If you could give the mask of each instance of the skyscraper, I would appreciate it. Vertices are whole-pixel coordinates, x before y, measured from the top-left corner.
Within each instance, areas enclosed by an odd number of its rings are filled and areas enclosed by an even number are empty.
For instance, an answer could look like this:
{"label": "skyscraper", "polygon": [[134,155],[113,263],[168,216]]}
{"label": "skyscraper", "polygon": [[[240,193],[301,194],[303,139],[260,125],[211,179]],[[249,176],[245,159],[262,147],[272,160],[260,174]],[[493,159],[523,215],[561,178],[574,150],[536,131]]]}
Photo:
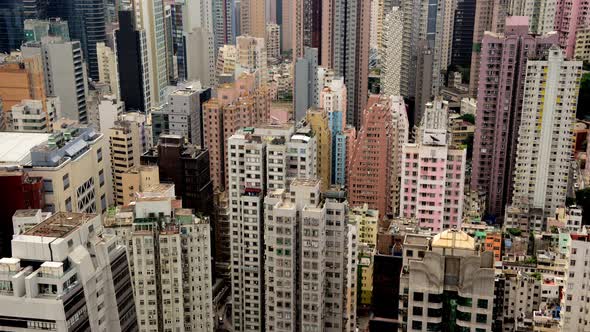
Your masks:
{"label": "skyscraper", "polygon": [[145,33],[147,55],[149,70],[145,73],[149,74],[150,88],[150,96],[151,106],[158,106],[164,102],[164,89],[168,84],[168,77],[167,42],[163,0],[133,0],[133,7],[135,14],[135,27],[139,30],[143,30]]}
{"label": "skyscraper", "polygon": [[245,35],[260,38],[264,38],[266,29],[265,0],[241,0],[240,9],[240,35]]}
{"label": "skyscraper", "polygon": [[41,330],[50,329],[58,331],[78,330],[93,331],[126,331],[137,330],[138,324],[127,256],[124,247],[117,244],[117,237],[103,233],[103,226],[99,215],[67,212],[58,212],[22,234],[14,237],[12,241],[12,257],[0,258],[0,270],[7,272],[1,278],[7,289],[0,296],[0,314],[7,318],[0,323],[0,330],[28,329]]}
{"label": "skyscraper", "polygon": [[22,48],[23,56],[27,58],[42,55],[44,62],[44,69],[47,91],[47,95],[59,96],[61,104],[61,112],[60,117],[65,118],[83,123],[88,123],[88,119],[86,99],[88,94],[88,89],[86,71],[81,44],[79,41],[65,41],[58,37],[50,37],[45,39],[41,43],[35,42],[31,42],[24,44]]}
{"label": "skyscraper", "polygon": [[450,44],[452,37],[452,14],[454,7],[452,1],[444,0],[434,0],[427,2],[416,0],[402,0],[401,7],[403,14],[403,32],[402,67],[403,72],[401,76],[401,94],[407,97],[415,98],[414,117],[414,123],[419,123],[426,103],[438,94],[443,82],[443,73],[447,68]]}
{"label": "skyscraper", "polygon": [[148,61],[148,51],[145,30],[136,28],[134,15],[132,11],[128,10],[119,11],[119,29],[115,31],[116,49],[121,95],[121,100],[125,102],[126,109],[144,112],[151,108],[150,67]]}
{"label": "skyscraper", "polygon": [[399,7],[394,7],[385,17],[383,24],[383,34],[381,46],[379,51],[383,62],[383,66],[381,74],[382,82],[382,93],[386,95],[401,95],[402,56],[403,48],[403,26],[402,13]]}
{"label": "skyscraper", "polygon": [[481,44],[479,75],[479,84],[477,105],[476,130],[479,134],[475,135],[471,184],[472,190],[487,192],[487,209],[490,214],[502,219],[505,205],[511,202],[513,174],[516,163],[516,151],[518,140],[518,129],[521,123],[524,88],[527,61],[540,58],[544,55],[549,47],[557,42],[557,34],[538,36],[529,35],[528,17],[508,17],[506,24],[506,31],[503,35],[491,32],[486,33]]}
{"label": "skyscraper", "polygon": [[522,110],[522,118],[519,129],[518,145],[516,155],[516,166],[514,170],[514,185],[513,204],[521,205],[529,205],[535,208],[543,208],[547,214],[553,215],[557,208],[565,206],[568,181],[569,168],[571,157],[571,136],[576,114],[579,86],[582,68],[582,61],[568,61],[564,60],[565,54],[556,45],[549,50],[548,60],[539,61],[527,61]]}
{"label": "skyscraper", "polygon": [[563,0],[557,2],[555,10],[555,29],[558,33],[560,46],[565,50],[565,56],[569,59],[573,57],[575,50],[576,35],[579,29],[587,27],[590,22],[590,13],[588,9],[590,8],[590,0]]}
{"label": "skyscraper", "polygon": [[157,142],[160,135],[165,134],[169,134],[178,135],[183,137],[190,143],[202,147],[204,143],[203,126],[203,104],[211,98],[211,89],[202,87],[198,82],[191,82],[185,87],[181,87],[167,95],[167,103],[160,108],[152,110],[152,128],[153,140]]}
{"label": "skyscraper", "polygon": [[118,67],[117,62],[117,58],[115,54],[112,49],[101,42],[96,44],[99,76],[99,81],[106,84],[110,85],[110,93],[118,99],[120,98],[119,77]]}
{"label": "skyscraper", "polygon": [[356,258],[356,226],[346,222],[348,211],[347,203],[328,198],[322,199],[319,180],[295,179],[290,186],[290,192],[283,189],[269,191],[265,199],[266,212],[265,217],[265,291],[266,331],[279,331],[318,330],[337,332],[344,331],[353,332],[356,327],[356,264],[351,262]]}
{"label": "skyscraper", "polygon": [[141,165],[157,165],[159,169],[159,175],[161,182],[175,183],[176,194],[182,198],[182,203],[184,208],[192,209],[198,213],[210,214],[212,210],[213,191],[209,173],[209,155],[207,150],[195,145],[185,143],[184,137],[177,135],[160,135],[158,144],[141,156]]}
{"label": "skyscraper", "polygon": [[318,50],[314,48],[306,48],[303,57],[297,59],[295,63],[294,101],[295,115],[295,121],[297,122],[304,118],[308,108],[319,106],[318,69]]}
{"label": "skyscraper", "polygon": [[285,125],[241,129],[230,138],[228,144],[229,172],[229,214],[231,237],[231,274],[233,310],[232,325],[236,331],[256,331],[265,329],[265,288],[264,245],[265,224],[264,220],[267,209],[263,201],[267,191],[280,190],[290,191],[289,186],[294,179],[314,179],[316,172],[316,140],[311,133],[309,128],[296,129],[291,126]]}
{"label": "skyscraper", "polygon": [[128,219],[129,210],[123,209],[121,214],[110,217],[106,220],[105,225],[119,235],[127,246],[136,300],[139,328],[145,330],[156,328],[162,330],[164,326],[173,329],[209,332],[214,331],[210,229],[208,217],[196,217],[190,209],[175,208],[174,184],[159,184],[138,195]]}
{"label": "skyscraper", "polygon": [[436,232],[451,228],[460,229],[463,218],[464,182],[464,177],[467,161],[465,149],[455,149],[450,147],[447,141],[447,126],[448,106],[447,102],[436,98],[433,102],[426,104],[425,114],[417,131],[417,142],[404,145],[402,150],[400,198],[400,216],[406,218],[416,218],[420,226]]}
{"label": "skyscraper", "polygon": [[354,125],[358,130],[361,126],[361,111],[367,103],[368,95],[369,44],[370,40],[370,1],[352,0],[336,0],[333,4],[333,46],[333,68],[337,76],[343,77],[348,91],[347,96],[347,124]]}
{"label": "skyscraper", "polygon": [[317,178],[321,180],[321,191],[324,192],[329,188],[331,183],[332,157],[332,134],[330,128],[329,114],[325,109],[317,108],[310,108],[306,114],[305,121],[308,123],[317,139],[317,167],[318,171]]}
{"label": "skyscraper", "polygon": [[203,104],[203,120],[204,146],[209,150],[210,160],[210,171],[214,190],[224,191],[228,189],[228,140],[238,129],[245,127],[254,127],[267,123],[270,118],[270,96],[267,86],[256,87],[254,74],[242,74],[235,82],[218,86],[217,95]]}
{"label": "skyscraper", "polygon": [[478,89],[480,61],[482,45],[482,41],[484,37],[484,33],[487,31],[498,33],[502,33],[504,29],[509,0],[476,0],[474,31],[473,34],[473,46],[471,60],[469,94],[475,97],[478,93],[477,89]]}
{"label": "skyscraper", "polygon": [[401,97],[372,95],[369,99],[368,105],[363,114],[363,122],[360,130],[357,135],[352,153],[349,159],[348,194],[348,200],[352,207],[361,206],[366,203],[372,209],[378,210],[381,216],[385,216],[394,212],[394,203],[398,205],[398,184],[400,172],[399,158],[402,144],[407,142],[408,132],[408,125],[405,104]]}
{"label": "skyscraper", "polygon": [[98,64],[96,44],[100,42],[106,42],[106,10],[104,1],[84,0],[50,0],[47,15],[50,17],[59,17],[67,21],[69,26],[71,39],[79,41],[88,67],[88,76],[95,80],[99,80]]}
{"label": "skyscraper", "polygon": [[450,64],[465,69],[471,65],[471,59],[473,44],[473,37],[475,21],[476,0],[458,0],[456,4],[456,8],[454,12],[454,22]]}
{"label": "skyscraper", "polygon": [[404,265],[400,282],[400,310],[405,331],[419,331],[427,329],[453,330],[457,329],[470,330],[491,330],[494,298],[494,268],[493,256],[491,252],[480,253],[475,244],[475,240],[464,232],[455,230],[447,230],[434,237],[428,247],[427,251],[408,257],[404,253]]}
{"label": "skyscraper", "polygon": [[328,115],[329,124],[329,128],[332,140],[331,150],[332,154],[331,160],[332,164],[330,173],[331,175],[331,184],[342,186],[346,184],[347,172],[347,139],[344,133],[346,125],[346,95],[347,91],[342,78],[334,78],[330,84],[324,87],[320,93],[320,108],[324,109]]}
{"label": "skyscraper", "polygon": [[8,53],[19,48],[23,40],[23,28],[22,23],[24,19],[23,12],[23,5],[21,0],[5,0],[0,5],[0,52],[4,53]]}
{"label": "skyscraper", "polygon": [[139,123],[128,121],[116,121],[113,127],[101,129],[108,133],[110,144],[111,172],[112,170],[114,201],[117,206],[122,206],[129,197],[124,197],[124,193],[122,174],[132,168],[140,165],[140,157],[143,152],[142,148]]}
{"label": "skyscraper", "polygon": [[215,40],[215,50],[217,50],[224,45],[229,44],[234,44],[235,42],[234,12],[235,2],[234,0],[219,0],[217,1],[213,1],[213,21]]}

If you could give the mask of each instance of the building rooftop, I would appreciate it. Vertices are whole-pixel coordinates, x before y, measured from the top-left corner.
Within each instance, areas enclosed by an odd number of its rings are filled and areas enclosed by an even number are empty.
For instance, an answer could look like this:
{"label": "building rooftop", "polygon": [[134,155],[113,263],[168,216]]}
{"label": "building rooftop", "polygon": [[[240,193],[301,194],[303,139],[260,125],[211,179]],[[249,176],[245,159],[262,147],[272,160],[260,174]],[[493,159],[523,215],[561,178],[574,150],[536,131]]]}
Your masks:
{"label": "building rooftop", "polygon": [[14,214],[13,216],[16,217],[32,217],[36,216],[39,211],[38,209],[23,209],[21,210],[17,210]]}
{"label": "building rooftop", "polygon": [[454,230],[445,230],[434,237],[432,241],[432,247],[446,248],[463,249],[475,250],[475,240],[466,233],[462,231]]}
{"label": "building rooftop", "polygon": [[37,133],[0,132],[0,163],[9,164],[28,165],[31,161],[31,156],[30,152],[32,148],[38,145],[47,143],[51,134]]}
{"label": "building rooftop", "polygon": [[45,237],[62,238],[66,236],[83,224],[95,217],[95,215],[82,213],[58,212],[44,221],[24,233],[24,235]]}

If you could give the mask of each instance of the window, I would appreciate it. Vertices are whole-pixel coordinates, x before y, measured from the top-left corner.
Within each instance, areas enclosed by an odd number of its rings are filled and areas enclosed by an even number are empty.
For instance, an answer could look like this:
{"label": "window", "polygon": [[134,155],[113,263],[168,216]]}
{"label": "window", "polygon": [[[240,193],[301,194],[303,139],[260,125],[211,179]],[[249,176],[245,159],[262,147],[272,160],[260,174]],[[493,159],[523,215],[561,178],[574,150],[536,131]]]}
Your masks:
{"label": "window", "polygon": [[424,294],[420,292],[414,292],[413,296],[413,300],[416,301],[423,301],[424,297]]}
{"label": "window", "polygon": [[412,329],[417,330],[422,330],[422,322],[418,321],[412,321]]}
{"label": "window", "polygon": [[104,171],[101,169],[99,172],[99,182],[101,188],[103,186],[105,182]]}
{"label": "window", "polygon": [[422,307],[418,307],[414,306],[413,309],[412,314],[415,316],[422,316],[423,314],[423,309]]}
{"label": "window", "polygon": [[44,192],[47,193],[53,193],[53,184],[51,179],[43,179],[43,184]]}
{"label": "window", "polygon": [[63,189],[65,190],[69,188],[70,186],[69,174],[65,174],[62,179],[63,181]]}
{"label": "window", "polygon": [[479,308],[486,309],[488,308],[488,300],[486,299],[478,299],[477,303],[477,307]]}
{"label": "window", "polygon": [[101,162],[103,158],[102,153],[102,148],[99,148],[97,151],[97,162]]}
{"label": "window", "polygon": [[107,207],[106,197],[104,193],[101,197],[101,210],[103,214],[107,209],[108,205]]}
{"label": "window", "polygon": [[477,314],[476,317],[476,321],[477,323],[486,324],[487,322],[487,315],[483,314]]}
{"label": "window", "polygon": [[66,211],[68,212],[72,212],[72,206],[71,197],[68,197],[65,202],[66,207]]}

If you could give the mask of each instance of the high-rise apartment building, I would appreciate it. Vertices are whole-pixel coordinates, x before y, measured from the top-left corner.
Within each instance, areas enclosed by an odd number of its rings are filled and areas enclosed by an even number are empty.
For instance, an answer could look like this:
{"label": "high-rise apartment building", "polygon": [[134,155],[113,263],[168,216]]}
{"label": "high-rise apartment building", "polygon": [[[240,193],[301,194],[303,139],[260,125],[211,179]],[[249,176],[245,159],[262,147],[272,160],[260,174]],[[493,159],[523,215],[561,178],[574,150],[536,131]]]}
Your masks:
{"label": "high-rise apartment building", "polygon": [[275,61],[279,59],[281,55],[281,51],[280,44],[281,43],[280,34],[281,33],[279,25],[273,23],[269,23],[266,27],[266,31],[265,40],[267,52],[267,59],[269,60],[273,59]]}
{"label": "high-rise apartment building", "polygon": [[196,212],[208,214],[212,211],[213,193],[209,170],[209,154],[207,150],[199,146],[185,143],[184,137],[177,135],[160,135],[158,144],[141,156],[141,164],[151,166],[159,166],[159,177],[162,182],[174,183],[177,195],[182,198],[182,203],[184,208],[192,209]]}
{"label": "high-rise apartment building", "polygon": [[488,31],[496,33],[502,33],[504,30],[504,25],[506,21],[506,16],[509,4],[508,5],[509,0],[481,0],[476,1],[475,16],[473,35],[473,44],[470,69],[469,92],[470,96],[477,96],[479,85],[480,59],[482,52],[482,42],[485,32]]}
{"label": "high-rise apartment building", "polygon": [[264,37],[240,36],[236,38],[236,43],[238,56],[237,60],[240,67],[245,71],[252,73],[256,73],[257,77],[257,84],[258,86],[267,84],[268,69],[267,56]]}
{"label": "high-rise apartment building", "polygon": [[296,130],[293,126],[284,125],[252,128],[243,128],[228,139],[229,207],[229,220],[231,227],[231,248],[232,324],[236,331],[250,331],[263,330],[268,319],[265,314],[264,219],[264,198],[267,191],[280,190],[290,191],[289,186],[293,179],[314,179],[316,172],[316,139],[307,127]]}
{"label": "high-rise apartment building", "polygon": [[372,95],[369,99],[368,106],[364,111],[362,116],[363,120],[361,128],[356,137],[352,153],[349,159],[348,192],[348,199],[351,207],[361,206],[366,203],[372,209],[378,210],[381,216],[386,216],[394,211],[394,205],[398,205],[399,179],[401,169],[399,164],[402,145],[407,142],[408,134],[408,124],[405,103],[401,97]]}
{"label": "high-rise apartment building", "polygon": [[369,43],[370,39],[370,1],[350,0],[338,0],[333,2],[332,7],[333,19],[332,24],[333,30],[333,41],[331,47],[333,51],[333,60],[332,67],[337,75],[343,77],[348,91],[347,96],[347,123],[360,130],[361,124],[361,112],[367,104],[368,96]]}
{"label": "high-rise apartment building", "polygon": [[217,50],[224,45],[229,44],[235,44],[235,22],[234,16],[235,4],[235,0],[222,0],[213,2],[213,19],[215,42],[215,49]]}
{"label": "high-rise apartment building", "polygon": [[240,0],[240,35],[245,35],[265,39],[266,23],[266,19],[265,0]]}
{"label": "high-rise apartment building", "polygon": [[559,36],[559,45],[565,52],[565,58],[570,59],[575,55],[576,36],[579,29],[587,28],[590,24],[590,0],[562,0],[546,5],[549,6],[556,6],[555,13],[554,30],[556,30]]}
{"label": "high-rise apartment building", "polygon": [[168,71],[167,50],[166,41],[167,43],[164,4],[163,0],[133,0],[133,9],[135,13],[135,25],[136,29],[145,31],[145,35],[148,69],[145,73],[149,74],[151,106],[159,106],[164,100],[164,89],[168,84]]}
{"label": "high-rise apartment building", "polygon": [[416,218],[420,226],[438,232],[449,228],[460,229],[463,218],[464,185],[466,166],[466,150],[451,148],[447,141],[447,125],[448,107],[447,102],[436,98],[432,103],[427,103],[425,113],[417,133],[416,143],[405,144],[402,149],[400,203],[400,216],[407,218]]}
{"label": "high-rise apartment building", "polygon": [[326,110],[319,108],[313,108],[308,110],[305,120],[308,123],[317,139],[317,178],[319,178],[321,182],[321,191],[324,192],[329,188],[331,183],[332,157],[332,138],[330,126],[329,115]]}
{"label": "high-rise apartment building", "polygon": [[119,28],[115,32],[116,49],[119,77],[121,100],[125,102],[126,109],[144,112],[151,108],[152,104],[150,69],[148,57],[147,39],[145,30],[140,28],[136,28],[134,12],[130,10],[121,10],[119,13]]}
{"label": "high-rise apartment building", "polygon": [[343,186],[346,182],[347,176],[347,138],[344,133],[346,126],[346,111],[347,113],[346,103],[347,99],[346,95],[347,91],[342,78],[334,78],[329,84],[323,87],[320,93],[320,101],[319,105],[328,115],[329,129],[332,140],[331,147],[332,156],[331,157],[331,184]]}
{"label": "high-rise apartment building", "polygon": [[[324,31],[323,20],[330,20],[334,18],[324,14],[324,10],[328,4],[321,0],[317,1],[307,0],[294,0],[285,2],[292,4],[290,9],[292,16],[292,40],[293,56],[295,60],[304,56],[305,48],[314,48],[318,50],[318,58],[321,63],[324,45],[329,45],[323,42],[331,31]],[[321,65],[326,66],[326,64]]]}
{"label": "high-rise apartment building", "polygon": [[[274,331],[321,330],[328,331],[354,331],[356,327],[356,264],[351,262],[356,256],[356,226],[346,223],[348,208],[347,203],[328,198],[322,201],[319,180],[297,179],[290,184],[290,192],[283,189],[269,191],[264,201],[265,211],[264,233],[265,247],[265,304],[266,330]],[[348,312],[349,305],[347,295],[352,298],[352,312]],[[351,252],[345,248],[352,248]]]}
{"label": "high-rise apartment building", "polygon": [[439,90],[443,83],[443,73],[447,68],[452,37],[453,1],[443,0],[429,1],[427,6],[423,1],[409,0],[403,0],[401,4],[403,19],[403,29],[402,68],[405,72],[401,74],[401,91],[402,95],[415,98],[414,117],[414,123],[419,123],[426,103],[439,94]]}
{"label": "high-rise apartment building", "polygon": [[587,300],[590,292],[587,286],[587,277],[590,272],[590,264],[589,260],[590,250],[590,235],[582,233],[578,234],[572,233],[568,256],[567,273],[565,277],[565,287],[561,301],[562,307],[561,314],[560,327],[562,331],[585,331],[590,325],[586,311],[590,310],[590,305]]}
{"label": "high-rise apartment building", "polygon": [[88,119],[86,99],[88,94],[88,88],[86,72],[81,44],[79,41],[65,41],[58,37],[49,37],[44,39],[42,43],[34,42],[30,42],[23,45],[22,49],[23,57],[27,58],[34,57],[41,55],[44,63],[45,82],[47,94],[60,97],[61,109],[60,117],[65,118],[83,123],[87,123]]}
{"label": "high-rise apartment building", "polygon": [[127,230],[115,229],[116,233],[123,234],[129,257],[137,309],[139,329],[147,331],[154,329],[161,330],[172,329],[198,331],[214,331],[214,316],[212,286],[211,249],[209,220],[205,217],[196,217],[190,209],[174,208],[174,185],[160,185],[148,188],[149,192],[139,194],[134,206],[131,220],[115,218],[114,222],[106,221],[106,228],[123,228]]}
{"label": "high-rise apartment building", "polygon": [[211,89],[202,87],[200,82],[191,82],[185,86],[178,89],[167,96],[167,103],[160,108],[152,110],[152,125],[153,141],[157,143],[159,135],[166,134],[178,135],[187,139],[189,143],[199,146],[203,146],[203,104],[207,102],[211,97]]}
{"label": "high-rise apartment building", "polygon": [[307,110],[312,107],[317,107],[319,104],[319,92],[320,92],[318,76],[318,50],[314,48],[305,48],[304,55],[300,58],[296,59],[295,65],[294,96],[295,120],[297,122],[305,118]]}
{"label": "high-rise apartment building", "polygon": [[127,255],[124,246],[118,245],[116,236],[104,234],[100,215],[65,212],[59,212],[21,234],[14,237],[12,241],[12,257],[0,258],[0,269],[3,273],[1,281],[5,288],[0,297],[0,312],[5,319],[0,323],[0,329],[7,331],[22,330],[44,330],[67,331],[73,330],[96,331],[126,331],[137,330],[137,319]]}
{"label": "high-rise apartment building", "polygon": [[542,208],[547,213],[551,215],[555,214],[557,208],[565,206],[565,202],[568,184],[569,167],[571,159],[571,144],[572,130],[575,120],[582,67],[582,61],[566,61],[564,52],[555,46],[550,49],[547,60],[539,61],[528,61],[524,83],[522,118],[519,129],[518,145],[515,158],[513,204],[524,205],[531,205],[536,208]]}
{"label": "high-rise apartment building", "polygon": [[116,55],[111,48],[107,46],[102,42],[96,44],[97,53],[97,57],[99,77],[99,81],[103,83],[108,84],[110,88],[110,93],[120,100],[119,77],[117,59]]}
{"label": "high-rise apartment building", "polygon": [[582,29],[579,29],[576,34],[576,39],[575,54],[574,59],[582,61],[590,61],[590,27]]}
{"label": "high-rise apartment building", "polygon": [[116,121],[113,127],[106,129],[109,137],[110,145],[111,171],[112,171],[113,187],[114,201],[116,205],[124,205],[124,186],[122,174],[135,166],[140,165],[140,157],[143,152],[141,143],[140,128],[138,124],[130,121]]}
{"label": "high-rise apartment building", "polygon": [[474,136],[473,165],[471,184],[472,190],[482,191],[488,194],[486,207],[489,213],[499,218],[503,218],[505,205],[511,203],[513,174],[516,164],[516,153],[518,142],[518,129],[521,123],[525,80],[526,80],[526,64],[529,60],[541,58],[552,44],[557,43],[557,34],[533,36],[528,33],[528,17],[508,17],[506,24],[506,31],[502,35],[490,32],[485,34],[479,56],[481,60],[477,106],[476,130],[479,134]]}
{"label": "high-rise apartment building", "polygon": [[465,233],[457,230],[446,230],[433,237],[428,249],[420,254],[414,254],[413,250],[406,250],[404,257],[404,267],[400,281],[400,311],[403,330],[409,331],[442,330],[452,330],[456,329],[490,331],[492,327],[492,318],[494,299],[494,264],[492,252],[480,253],[476,247],[475,240]]}
{"label": "high-rise apartment building", "polygon": [[386,95],[396,96],[401,95],[401,77],[403,71],[401,67],[402,63],[401,59],[403,50],[402,46],[403,40],[403,26],[402,13],[399,7],[394,7],[385,17],[383,24],[383,34],[381,46],[379,50],[383,62],[383,66],[381,74],[382,84],[382,93]]}
{"label": "high-rise apartment building", "polygon": [[566,2],[551,0],[512,0],[508,9],[508,13],[512,16],[525,16],[529,17],[529,32],[532,34],[545,34],[556,30],[556,23],[559,24],[556,20],[560,16],[557,12],[568,9],[561,8]]}
{"label": "high-rise apartment building", "polygon": [[209,150],[210,160],[210,169],[214,190],[222,191],[228,188],[228,138],[238,130],[244,127],[255,127],[269,122],[270,116],[270,96],[267,86],[256,87],[254,74],[242,74],[235,82],[217,87],[217,96],[212,98],[203,105],[203,121],[204,147]]}

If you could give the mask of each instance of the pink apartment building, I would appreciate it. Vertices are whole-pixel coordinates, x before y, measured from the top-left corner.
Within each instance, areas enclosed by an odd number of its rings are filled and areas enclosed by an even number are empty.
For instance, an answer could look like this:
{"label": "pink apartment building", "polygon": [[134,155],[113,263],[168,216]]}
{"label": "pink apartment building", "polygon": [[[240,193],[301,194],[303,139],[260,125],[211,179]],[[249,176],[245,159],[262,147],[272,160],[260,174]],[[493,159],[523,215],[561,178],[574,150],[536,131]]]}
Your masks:
{"label": "pink apartment building", "polygon": [[214,190],[223,191],[227,186],[227,144],[228,138],[241,128],[255,126],[269,122],[270,115],[270,95],[267,87],[263,86],[256,88],[255,78],[253,74],[244,74],[234,82],[217,87],[217,97],[210,99],[203,106],[204,145],[209,150],[210,162],[210,172],[213,183]]}
{"label": "pink apartment building", "polygon": [[476,132],[473,153],[471,190],[487,193],[487,213],[503,219],[506,204],[511,201],[513,176],[519,127],[521,120],[522,106],[527,60],[537,59],[545,55],[550,47],[558,42],[557,33],[540,36],[529,35],[528,18],[521,15],[507,18],[504,33],[485,32],[481,48],[481,59],[479,71],[479,83],[477,99]]}
{"label": "pink apartment building", "polygon": [[572,59],[575,52],[577,30],[590,27],[590,0],[558,0],[557,2],[555,14],[555,31],[557,31],[559,35],[559,44],[565,51],[565,55],[567,59]]}
{"label": "pink apartment building", "polygon": [[448,143],[449,137],[447,125],[448,121],[448,104],[439,98],[427,104],[424,116],[420,125],[417,129],[417,143],[405,144],[402,150],[400,200],[400,216],[406,218],[415,218],[421,226],[439,232],[447,228],[460,228],[462,221],[466,159],[466,150],[451,148]]}
{"label": "pink apartment building", "polygon": [[407,141],[407,119],[406,108],[401,97],[388,97],[377,95],[369,96],[368,107],[362,112],[362,126],[356,135],[356,139],[352,139],[353,132],[345,130],[349,141],[348,145],[350,149],[348,184],[348,198],[350,206],[361,206],[366,202],[370,209],[378,209],[381,217],[392,213],[394,197],[398,195],[391,190],[396,187],[394,181],[398,181],[400,170],[398,160],[395,156],[401,151],[400,138],[405,136]]}

